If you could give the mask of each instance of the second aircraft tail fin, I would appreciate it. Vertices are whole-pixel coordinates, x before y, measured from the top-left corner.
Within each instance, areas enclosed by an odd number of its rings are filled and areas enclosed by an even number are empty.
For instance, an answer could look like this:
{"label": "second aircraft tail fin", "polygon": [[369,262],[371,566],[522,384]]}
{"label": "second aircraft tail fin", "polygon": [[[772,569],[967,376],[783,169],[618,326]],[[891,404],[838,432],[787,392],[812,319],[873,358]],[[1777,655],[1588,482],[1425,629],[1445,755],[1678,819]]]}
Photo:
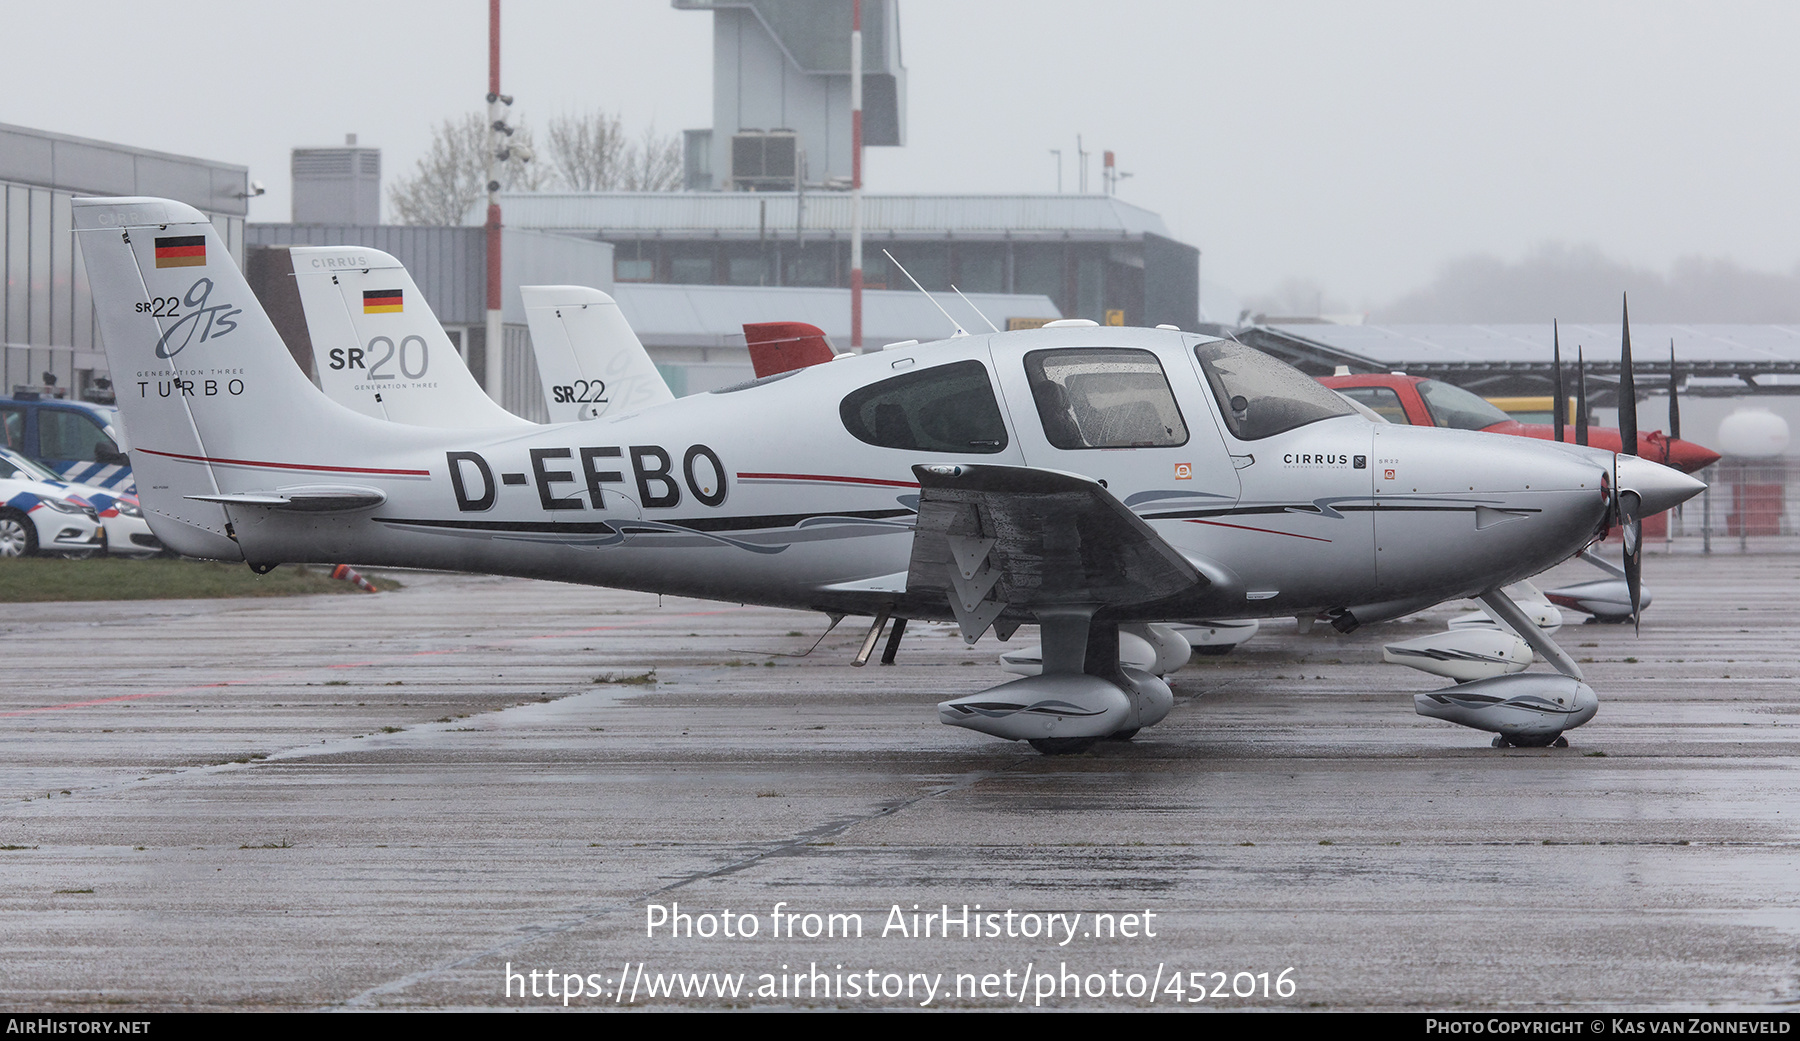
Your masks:
{"label": "second aircraft tail fin", "polygon": [[743,328],[756,376],[760,378],[829,361],[837,357],[823,331],[810,323],[792,321],[759,323],[744,323]]}
{"label": "second aircraft tail fin", "polygon": [[334,401],[367,415],[409,425],[457,428],[530,426],[529,422],[503,409],[481,389],[405,267],[393,255],[361,246],[295,247],[290,248],[296,282],[304,309],[320,386]]}
{"label": "second aircraft tail fin", "polygon": [[586,286],[522,286],[522,294],[537,364],[552,422],[588,420],[673,401],[675,397],[611,295]]}

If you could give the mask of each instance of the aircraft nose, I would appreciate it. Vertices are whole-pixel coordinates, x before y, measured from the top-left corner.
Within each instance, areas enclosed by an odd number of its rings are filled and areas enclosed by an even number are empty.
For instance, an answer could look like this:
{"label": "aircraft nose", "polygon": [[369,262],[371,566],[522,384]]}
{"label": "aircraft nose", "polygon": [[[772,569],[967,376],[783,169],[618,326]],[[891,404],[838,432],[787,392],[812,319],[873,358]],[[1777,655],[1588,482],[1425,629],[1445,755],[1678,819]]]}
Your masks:
{"label": "aircraft nose", "polygon": [[1668,464],[1688,474],[1696,472],[1718,461],[1721,457],[1719,453],[1690,441],[1675,439],[1667,443]]}
{"label": "aircraft nose", "polygon": [[1642,516],[1648,516],[1668,510],[1705,490],[1707,486],[1702,482],[1678,470],[1634,456],[1618,455],[1615,461],[1619,491],[1632,491],[1638,494],[1642,502]]}

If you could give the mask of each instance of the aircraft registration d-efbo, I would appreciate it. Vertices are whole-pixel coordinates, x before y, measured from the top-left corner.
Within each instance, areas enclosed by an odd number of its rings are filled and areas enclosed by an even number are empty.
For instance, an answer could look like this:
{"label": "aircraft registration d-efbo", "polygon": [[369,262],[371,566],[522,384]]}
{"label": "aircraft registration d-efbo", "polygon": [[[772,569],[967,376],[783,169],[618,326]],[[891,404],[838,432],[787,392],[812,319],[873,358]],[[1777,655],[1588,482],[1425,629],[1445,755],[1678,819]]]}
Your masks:
{"label": "aircraft registration d-efbo", "polygon": [[[1642,459],[1568,445],[1458,431],[1373,424],[1302,373],[1237,343],[1165,329],[1060,327],[897,347],[583,422],[453,428],[398,424],[334,404],[297,367],[209,222],[189,205],[158,199],[76,199],[75,220],[147,514],[159,539],[183,554],[269,566],[333,560],[514,575],[842,614],[956,621],[967,640],[1036,622],[1043,638],[1042,673],[939,705],[942,720],[1053,752],[1075,751],[1158,722],[1173,704],[1163,681],[1119,663],[1120,623],[1327,613],[1341,629],[1474,595],[1559,670],[1476,679],[1417,698],[1420,711],[1539,745],[1593,716],[1596,699],[1575,665],[1500,589],[1574,555],[1610,525],[1671,507],[1704,487],[1688,476]],[[407,374],[428,370],[430,344],[413,344]]]}

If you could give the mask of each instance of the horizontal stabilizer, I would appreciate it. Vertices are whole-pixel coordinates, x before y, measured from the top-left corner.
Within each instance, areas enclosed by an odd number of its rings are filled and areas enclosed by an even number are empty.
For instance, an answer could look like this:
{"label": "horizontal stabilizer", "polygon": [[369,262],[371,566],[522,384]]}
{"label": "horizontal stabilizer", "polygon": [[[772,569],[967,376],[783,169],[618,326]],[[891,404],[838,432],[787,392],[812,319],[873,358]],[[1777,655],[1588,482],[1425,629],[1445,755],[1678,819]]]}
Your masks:
{"label": "horizontal stabilizer", "polygon": [[262,493],[191,495],[184,497],[190,500],[215,503],[227,506],[256,507],[287,512],[312,513],[346,512],[372,508],[383,504],[387,497],[382,491],[359,488],[304,488]]}

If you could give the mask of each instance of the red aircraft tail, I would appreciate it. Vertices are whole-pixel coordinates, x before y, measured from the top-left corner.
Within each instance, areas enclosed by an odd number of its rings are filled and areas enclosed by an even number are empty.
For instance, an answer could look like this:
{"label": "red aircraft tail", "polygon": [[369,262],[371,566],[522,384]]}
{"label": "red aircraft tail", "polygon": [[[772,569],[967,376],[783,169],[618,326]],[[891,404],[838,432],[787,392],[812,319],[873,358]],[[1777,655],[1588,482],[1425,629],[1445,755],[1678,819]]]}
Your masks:
{"label": "red aircraft tail", "polygon": [[785,322],[745,323],[743,327],[756,377],[760,378],[829,361],[836,355],[822,330],[807,322]]}

